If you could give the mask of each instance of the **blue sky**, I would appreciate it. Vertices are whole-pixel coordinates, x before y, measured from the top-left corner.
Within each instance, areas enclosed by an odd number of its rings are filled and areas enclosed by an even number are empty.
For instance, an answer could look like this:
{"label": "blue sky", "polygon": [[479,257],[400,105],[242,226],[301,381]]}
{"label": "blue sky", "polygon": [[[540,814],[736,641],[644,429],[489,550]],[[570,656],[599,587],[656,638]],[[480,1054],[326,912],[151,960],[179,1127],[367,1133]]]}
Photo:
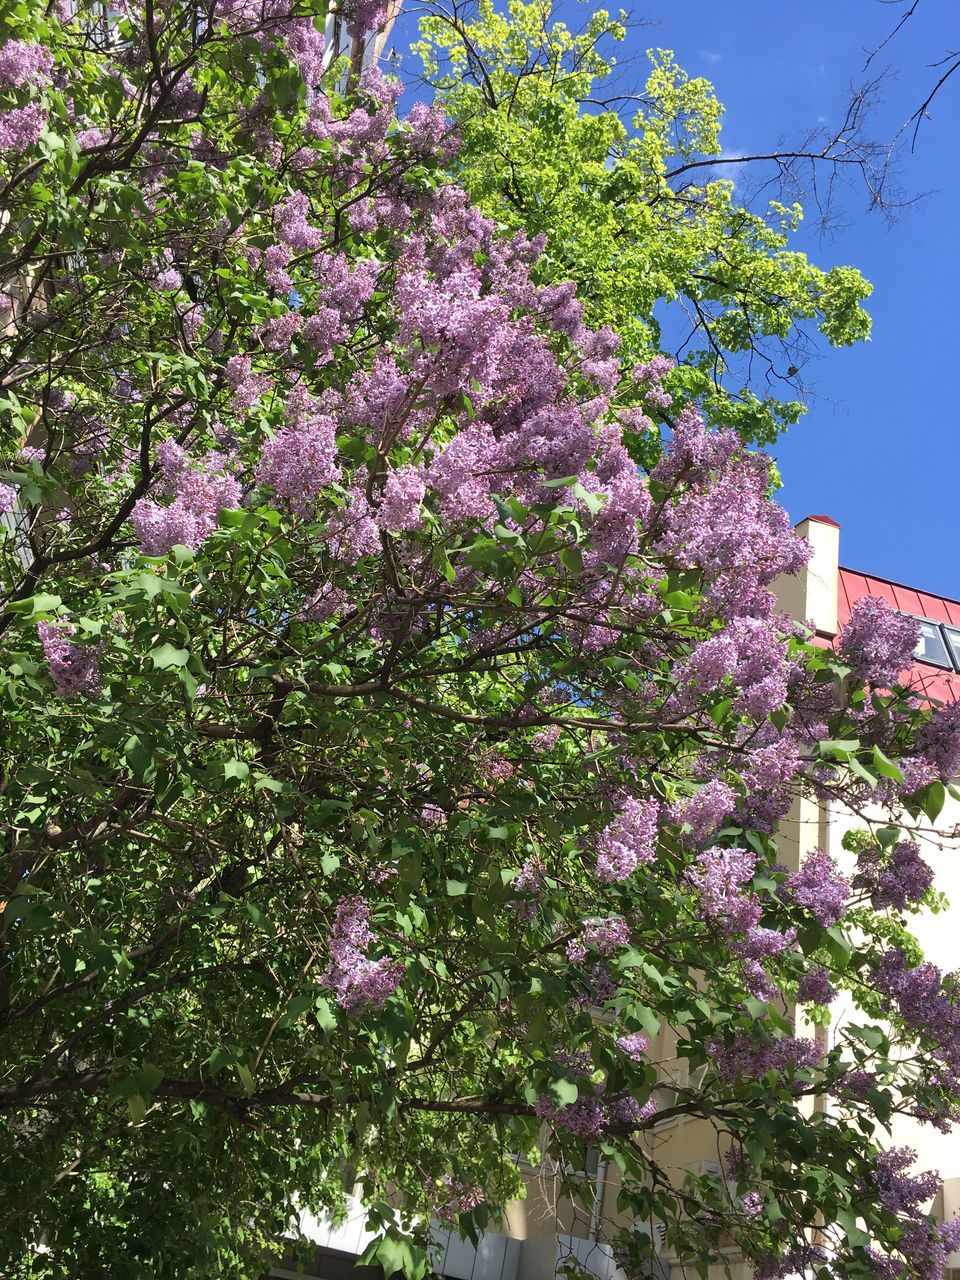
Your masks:
{"label": "blue sky", "polygon": [[[844,203],[847,225],[823,241],[816,218],[810,218],[794,242],[822,267],[847,263],[858,267],[875,286],[868,308],[874,318],[873,339],[860,347],[836,351],[824,345],[804,370],[810,412],[774,449],[785,484],[780,496],[795,521],[810,513],[828,514],[841,523],[841,561],[852,567],[960,599],[960,527],[956,477],[960,452],[957,380],[960,373],[960,168],[960,73],[946,86],[921,129],[915,152],[904,156],[900,180],[910,194],[928,194],[892,225],[868,210],[865,192],[855,189]],[[860,78],[867,51],[879,43],[908,6],[876,0],[810,0],[791,5],[760,0],[650,0],[630,12],[650,23],[631,31],[623,57],[653,46],[671,48],[689,73],[709,77],[725,107],[724,146],[732,155],[765,151],[817,124],[838,122],[849,82]],[[922,101],[939,73],[927,65],[960,44],[959,0],[923,0],[917,12],[877,61],[896,69],[875,119],[876,135],[891,136]],[[583,10],[566,0],[562,13],[572,24]],[[400,48],[409,25],[396,32]]]}

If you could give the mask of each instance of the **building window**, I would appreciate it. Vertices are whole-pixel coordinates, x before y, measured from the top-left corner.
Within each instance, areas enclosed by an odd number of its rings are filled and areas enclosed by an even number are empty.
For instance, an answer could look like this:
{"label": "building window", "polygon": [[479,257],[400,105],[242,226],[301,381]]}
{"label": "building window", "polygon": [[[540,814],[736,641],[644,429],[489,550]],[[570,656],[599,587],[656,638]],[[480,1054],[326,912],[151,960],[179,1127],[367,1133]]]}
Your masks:
{"label": "building window", "polygon": [[916,659],[929,664],[948,669],[952,665],[943,631],[940,625],[924,619],[918,619],[921,631],[920,641],[915,652]]}

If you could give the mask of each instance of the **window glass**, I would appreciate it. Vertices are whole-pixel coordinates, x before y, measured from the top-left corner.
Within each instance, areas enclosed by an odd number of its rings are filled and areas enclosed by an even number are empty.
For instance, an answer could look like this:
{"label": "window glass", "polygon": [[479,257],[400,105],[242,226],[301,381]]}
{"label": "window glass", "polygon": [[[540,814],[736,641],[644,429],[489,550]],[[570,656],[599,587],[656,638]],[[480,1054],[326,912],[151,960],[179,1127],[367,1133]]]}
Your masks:
{"label": "window glass", "polygon": [[960,628],[944,626],[943,630],[946,636],[952,655],[956,669],[960,672]]}
{"label": "window glass", "polygon": [[941,629],[939,625],[922,619],[918,619],[921,631],[920,640],[914,655],[921,661],[949,669],[951,663]]}

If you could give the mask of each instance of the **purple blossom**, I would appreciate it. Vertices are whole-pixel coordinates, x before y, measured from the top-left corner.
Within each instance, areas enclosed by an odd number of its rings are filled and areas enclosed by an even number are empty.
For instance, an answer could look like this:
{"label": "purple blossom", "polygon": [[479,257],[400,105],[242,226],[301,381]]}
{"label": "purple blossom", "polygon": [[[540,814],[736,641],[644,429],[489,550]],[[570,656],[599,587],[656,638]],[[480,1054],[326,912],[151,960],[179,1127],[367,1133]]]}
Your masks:
{"label": "purple blossom", "polygon": [[347,31],[352,38],[361,39],[371,32],[378,29],[382,26],[386,16],[385,0],[346,0],[344,7],[344,14],[347,20]]}
{"label": "purple blossom", "polygon": [[297,63],[306,86],[311,89],[319,82],[323,69],[324,35],[315,28],[312,17],[290,19],[285,25],[284,38],[291,59]]}
{"label": "purple blossom", "polygon": [[653,1098],[649,1098],[642,1104],[629,1095],[619,1099],[613,1100],[608,1104],[609,1110],[609,1124],[621,1128],[631,1130],[638,1128],[646,1121],[652,1118],[659,1110],[659,1105]]}
{"label": "purple blossom", "polygon": [[849,899],[851,887],[849,881],[840,874],[833,859],[823,851],[817,850],[807,855],[797,872],[790,876],[784,887],[786,895],[798,905],[808,910],[825,929],[840,920]]}
{"label": "purple blossom", "polygon": [[378,515],[380,527],[392,532],[396,532],[418,528],[423,522],[421,509],[425,492],[425,485],[423,475],[419,468],[409,465],[391,469],[385,483]]}
{"label": "purple blossom", "polygon": [[298,191],[278,206],[275,212],[275,224],[279,238],[284,245],[296,251],[301,251],[314,248],[320,243],[321,236],[319,230],[306,222],[310,207],[309,198],[305,192]]}
{"label": "purple blossom", "polygon": [[321,979],[322,983],[335,992],[338,1004],[351,1014],[358,1013],[368,1006],[380,1010],[397,988],[403,976],[403,964],[386,958],[371,960],[364,954],[375,941],[375,936],[369,926],[369,906],[359,894],[339,899],[336,909],[333,928],[329,940],[330,962]]}
{"label": "purple blossom", "polygon": [[597,840],[597,878],[604,883],[624,880],[640,865],[646,865],[653,861],[659,806],[657,801],[650,799],[644,801],[631,797],[626,800],[614,822],[607,826]]}
{"label": "purple blossom", "polygon": [[960,702],[956,701],[937,708],[930,721],[920,727],[917,734],[917,747],[924,758],[932,765],[940,779],[947,781],[957,777],[960,772]]}
{"label": "purple blossom", "polygon": [[30,83],[40,84],[49,80],[53,66],[53,56],[45,46],[17,40],[8,40],[0,49],[0,88],[21,88]]}
{"label": "purple blossom", "polygon": [[705,785],[689,799],[671,806],[670,816],[677,825],[690,827],[689,831],[683,833],[684,842],[694,845],[702,845],[713,832],[728,818],[735,808],[736,799],[730,787],[723,780],[715,779]]}
{"label": "purple blossom", "polygon": [[39,622],[37,629],[57,696],[61,698],[69,698],[81,693],[98,695],[101,690],[99,666],[102,644],[81,646],[71,642],[68,638],[76,633],[76,628],[68,624],[55,624]]}
{"label": "purple blossom", "polygon": [[602,956],[608,956],[618,947],[627,945],[630,939],[631,931],[626,921],[619,915],[585,920],[581,936],[586,946],[595,950]]}
{"label": "purple blossom", "polygon": [[307,515],[323,489],[339,478],[340,471],[336,461],[336,423],[327,415],[314,415],[283,429],[265,445],[255,473],[258,481],[272,486],[278,498],[285,500],[301,515]]}
{"label": "purple blossom", "polygon": [[890,907],[900,911],[906,910],[908,904],[921,901],[933,882],[933,871],[923,859],[917,846],[910,842],[898,842],[887,857],[880,849],[870,849],[858,854],[858,871],[852,887],[866,890],[870,893],[872,905],[878,909]]}
{"label": "purple blossom", "polygon": [[634,1032],[619,1036],[616,1041],[617,1046],[635,1063],[642,1063],[649,1044],[648,1038],[640,1033]]}
{"label": "purple blossom", "polygon": [[293,280],[285,270],[290,258],[289,250],[283,245],[270,245],[262,256],[267,283],[278,293],[287,295],[293,286]]}
{"label": "purple blossom", "polygon": [[920,637],[920,624],[914,619],[894,611],[881,597],[864,596],[854,602],[849,619],[842,629],[838,639],[838,651],[851,667],[855,680],[888,687],[896,682],[900,674],[912,664]]}
{"label": "purple blossom", "polygon": [[239,355],[228,358],[224,370],[225,381],[233,393],[233,407],[239,411],[250,408],[265,392],[269,386],[269,380],[262,375],[253,375],[252,370],[252,362],[250,356]]}
{"label": "purple blossom", "polygon": [[757,922],[760,913],[759,904],[754,896],[745,894],[742,889],[753,877],[756,865],[756,855],[747,849],[712,847],[700,854],[695,867],[688,870],[685,878],[698,894],[703,912],[708,919],[720,919],[727,922],[727,927],[735,931],[741,931]]}
{"label": "purple blossom", "polygon": [[152,556],[165,556],[177,544],[195,550],[214,531],[221,510],[237,508],[240,500],[240,487],[236,478],[227,471],[224,456],[214,451],[200,458],[193,459],[175,442],[167,440],[158,448],[158,461],[162,480],[161,489],[174,498],[170,504],[162,505],[152,499],[142,498],[133,507],[131,522],[143,553]]}
{"label": "purple blossom", "polygon": [[0,482],[0,514],[9,512],[15,509],[18,497],[18,491],[17,487],[4,482]]}
{"label": "purple blossom", "polygon": [[941,1179],[931,1170],[915,1176],[907,1172],[916,1162],[916,1152],[906,1147],[896,1147],[884,1152],[878,1152],[874,1159],[874,1166],[870,1173],[870,1184],[881,1205],[891,1213],[911,1213],[937,1194],[941,1185]]}
{"label": "purple blossom", "polygon": [[458,1217],[470,1212],[484,1202],[485,1197],[482,1189],[474,1183],[466,1183],[451,1175],[446,1175],[442,1181],[442,1187],[431,1193],[431,1198],[437,1218],[443,1224],[453,1227]]}
{"label": "purple blossom", "polygon": [[289,351],[294,337],[304,326],[303,317],[296,311],[290,310],[279,316],[273,317],[264,324],[261,331],[261,338],[265,350],[285,352]]}
{"label": "purple blossom", "polygon": [[823,966],[814,966],[800,978],[798,985],[798,1000],[802,1003],[824,1005],[830,1004],[837,994],[836,989],[833,985],[826,970]]}
{"label": "purple blossom", "polygon": [[535,1113],[542,1118],[550,1120],[554,1125],[582,1138],[588,1139],[597,1137],[603,1134],[609,1126],[610,1118],[608,1108],[601,1099],[593,1095],[581,1095],[572,1103],[559,1107],[549,1095],[541,1095],[534,1107]]}
{"label": "purple blossom", "polygon": [[816,1067],[820,1061],[821,1051],[815,1042],[809,1039],[786,1037],[774,1040],[755,1038],[744,1033],[738,1033],[729,1044],[717,1037],[706,1043],[706,1050],[721,1081],[728,1085],[734,1083],[738,1076],[756,1079],[771,1070],[790,1075],[799,1069]]}
{"label": "purple blossom", "polygon": [[25,106],[11,109],[0,113],[0,151],[23,151],[36,143],[47,119],[47,113],[44,107],[36,103],[32,103]]}
{"label": "purple blossom", "polygon": [[538,754],[546,754],[552,751],[562,732],[562,725],[549,725],[535,733],[530,740],[531,749]]}

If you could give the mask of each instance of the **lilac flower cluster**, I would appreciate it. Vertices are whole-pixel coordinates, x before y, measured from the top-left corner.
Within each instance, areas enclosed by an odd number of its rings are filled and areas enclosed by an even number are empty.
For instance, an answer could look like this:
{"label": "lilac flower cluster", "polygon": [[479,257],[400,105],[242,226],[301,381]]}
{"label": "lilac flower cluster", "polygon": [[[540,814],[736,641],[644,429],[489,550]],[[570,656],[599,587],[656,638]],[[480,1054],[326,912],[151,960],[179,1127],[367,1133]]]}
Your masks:
{"label": "lilac flower cluster", "polygon": [[649,1039],[640,1033],[628,1033],[618,1037],[616,1041],[617,1046],[635,1063],[642,1063],[646,1052],[649,1047]]}
{"label": "lilac flower cluster", "polygon": [[850,618],[841,630],[838,640],[838,651],[850,665],[855,679],[875,685],[889,686],[895,683],[902,672],[911,665],[920,639],[920,624],[914,619],[895,611],[880,597],[861,597],[852,606]]}
{"label": "lilac flower cluster", "polygon": [[947,782],[960,775],[960,703],[956,701],[937,708],[929,722],[921,726],[917,734],[917,746],[922,755],[935,769],[937,777]]}
{"label": "lilac flower cluster", "polygon": [[0,88],[21,88],[30,83],[41,84],[49,80],[53,66],[53,56],[45,46],[12,39],[0,46]]}
{"label": "lilac flower cluster", "polygon": [[795,903],[809,911],[824,928],[830,927],[840,919],[849,900],[851,888],[850,883],[839,871],[833,859],[822,850],[815,850],[806,857],[798,870],[789,877],[784,888],[784,894]]}
{"label": "lilac flower cluster", "polygon": [[0,514],[10,512],[16,507],[18,495],[17,487],[0,481]]}
{"label": "lilac flower cluster", "polygon": [[54,624],[41,622],[36,626],[57,696],[63,698],[70,698],[82,693],[97,695],[101,690],[99,664],[103,644],[94,646],[73,644],[68,638],[76,633],[76,628],[69,624]]}
{"label": "lilac flower cluster", "polygon": [[933,882],[933,871],[923,859],[917,846],[911,842],[898,842],[888,855],[876,847],[858,853],[858,871],[852,883],[854,888],[863,889],[870,893],[872,905],[878,909],[893,908],[902,912],[910,904],[921,900]]}
{"label": "lilac flower cluster", "polygon": [[874,968],[872,974],[874,986],[891,1001],[892,1006],[909,1028],[933,1042],[943,1063],[951,1073],[960,1074],[960,990],[955,976],[944,977],[935,965],[927,962],[911,968],[902,949],[890,948]]}
{"label": "lilac flower cluster", "polygon": [[466,1183],[452,1175],[446,1175],[442,1180],[439,1188],[432,1192],[431,1198],[437,1219],[446,1226],[454,1227],[459,1216],[469,1213],[483,1203],[485,1198],[483,1190],[476,1183]]}
{"label": "lilac flower cluster", "polygon": [[168,439],[158,449],[158,464],[162,479],[162,489],[174,499],[169,505],[162,505],[152,499],[140,498],[132,510],[131,522],[144,555],[165,556],[175,544],[195,549],[214,531],[221,510],[237,508],[240,500],[239,482],[227,469],[227,460],[215,450],[198,459],[191,458],[182,447]]}
{"label": "lilac flower cluster", "polygon": [[659,806],[657,801],[650,799],[644,801],[631,797],[625,801],[615,820],[604,829],[597,841],[597,878],[604,883],[624,880],[640,865],[646,865],[653,861]]}
{"label": "lilac flower cluster", "polygon": [[541,1095],[534,1107],[535,1114],[574,1135],[587,1140],[600,1137],[612,1127],[631,1129],[636,1128],[657,1113],[658,1105],[652,1098],[641,1104],[628,1095],[613,1099],[604,1098],[602,1085],[598,1094],[582,1094],[572,1103],[560,1106],[548,1095]]}
{"label": "lilac flower cluster", "polygon": [[811,968],[800,979],[798,985],[798,1000],[802,1003],[814,1004],[826,1006],[836,997],[837,992],[825,968],[819,965]]}
{"label": "lilac flower cluster", "polygon": [[290,401],[287,416],[289,424],[265,444],[255,473],[257,481],[272,486],[276,496],[301,515],[309,514],[322,490],[339,479],[340,471],[336,461],[336,424],[330,416],[314,412],[310,403]]}
{"label": "lilac flower cluster", "polygon": [[761,961],[779,954],[796,940],[795,928],[784,931],[759,926],[763,906],[755,894],[743,891],[755,872],[756,856],[747,850],[713,847],[700,854],[695,867],[686,872],[686,880],[697,893],[705,916],[721,922],[722,932],[732,954],[742,960],[742,975],[748,990],[759,998],[771,1000],[779,993],[762,966]]}
{"label": "lilac flower cluster", "polygon": [[948,1254],[960,1248],[960,1219],[935,1224],[923,1210],[923,1205],[938,1194],[942,1185],[940,1177],[931,1171],[915,1174],[910,1172],[916,1160],[916,1153],[907,1147],[897,1147],[875,1154],[873,1166],[861,1189],[875,1196],[884,1209],[898,1219],[897,1243],[887,1255],[872,1246],[868,1250],[874,1272],[885,1280],[893,1280],[903,1274],[905,1261],[909,1260],[911,1274],[922,1280],[939,1280],[944,1275]]}
{"label": "lilac flower cluster", "polygon": [[0,151],[24,151],[37,142],[47,118],[47,113],[44,107],[37,103],[32,103],[22,107],[13,108],[0,113]]}
{"label": "lilac flower cluster", "polygon": [[687,800],[673,805],[670,811],[670,818],[680,826],[689,827],[689,831],[683,833],[684,842],[694,846],[703,845],[709,837],[728,818],[735,808],[736,799],[730,786],[719,779],[713,779]]}
{"label": "lilac flower cluster", "polygon": [[696,867],[687,870],[685,878],[698,894],[702,909],[707,918],[724,920],[730,931],[742,932],[759,920],[759,905],[755,896],[743,894],[743,886],[753,878],[756,865],[756,855],[746,849],[711,847],[699,855]]}
{"label": "lilac flower cluster", "polygon": [[384,485],[378,517],[379,526],[390,532],[398,532],[419,527],[423,521],[421,510],[425,492],[425,484],[423,474],[419,468],[409,465],[391,469]]}
{"label": "lilac flower cluster", "polygon": [[397,988],[403,976],[403,964],[385,958],[371,960],[364,954],[375,941],[375,936],[369,925],[369,906],[359,894],[340,898],[336,908],[333,928],[329,939],[330,961],[320,980],[335,992],[338,1004],[352,1015],[368,1007],[380,1009]]}
{"label": "lilac flower cluster", "polygon": [[308,223],[309,199],[305,192],[296,192],[278,206],[274,216],[278,236],[283,244],[296,251],[301,251],[315,248],[319,245],[321,237],[319,230]]}
{"label": "lilac flower cluster", "polygon": [[597,951],[601,956],[609,956],[617,947],[626,945],[630,941],[631,932],[627,922],[619,915],[585,920],[581,934],[567,943],[566,954],[571,963],[582,963],[590,949]]}
{"label": "lilac flower cluster", "polygon": [[536,916],[546,873],[545,865],[540,857],[533,855],[522,864],[519,874],[512,883],[512,889],[530,896],[514,901],[511,905],[516,912],[519,919],[529,924]]}
{"label": "lilac flower cluster", "polygon": [[725,1084],[733,1084],[738,1077],[758,1078],[768,1071],[791,1074],[799,1069],[816,1067],[820,1061],[821,1051],[813,1040],[801,1038],[760,1039],[742,1033],[737,1035],[728,1043],[718,1038],[710,1039],[705,1047],[720,1080]]}

